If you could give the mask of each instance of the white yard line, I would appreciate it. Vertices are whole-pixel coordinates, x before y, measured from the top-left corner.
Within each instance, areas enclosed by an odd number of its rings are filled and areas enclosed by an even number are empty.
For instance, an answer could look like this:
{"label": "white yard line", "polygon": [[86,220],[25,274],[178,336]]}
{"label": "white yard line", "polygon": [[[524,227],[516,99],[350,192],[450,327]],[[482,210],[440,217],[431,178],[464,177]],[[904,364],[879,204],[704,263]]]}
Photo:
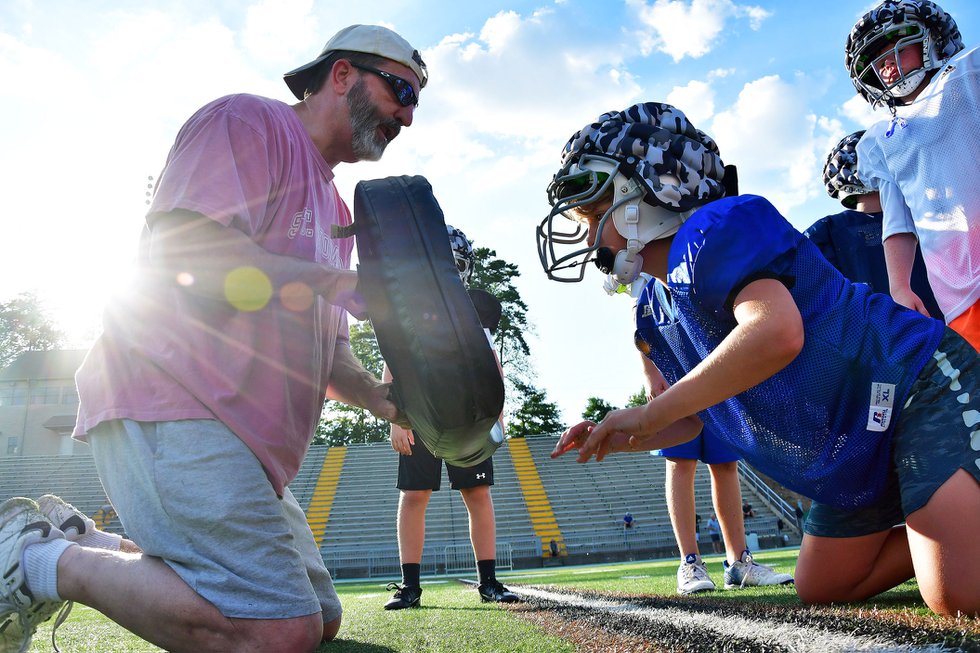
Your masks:
{"label": "white yard line", "polygon": [[723,616],[718,614],[691,612],[678,608],[650,608],[627,602],[619,602],[606,599],[594,599],[572,594],[556,593],[527,587],[511,588],[517,594],[543,599],[570,606],[602,611],[612,614],[624,614],[642,618],[654,623],[705,630],[739,638],[782,647],[795,653],[843,653],[861,651],[872,651],[885,653],[938,652],[948,650],[940,645],[916,646],[900,644],[881,637],[854,635],[793,624],[746,618],[733,614]]}

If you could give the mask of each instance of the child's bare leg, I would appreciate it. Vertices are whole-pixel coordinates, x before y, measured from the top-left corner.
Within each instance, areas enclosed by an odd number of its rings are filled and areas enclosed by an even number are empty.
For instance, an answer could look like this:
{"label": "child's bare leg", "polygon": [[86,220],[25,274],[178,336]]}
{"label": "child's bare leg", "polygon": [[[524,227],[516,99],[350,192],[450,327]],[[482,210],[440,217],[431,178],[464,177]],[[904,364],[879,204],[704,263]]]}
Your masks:
{"label": "child's bare leg", "polygon": [[712,481],[712,497],[713,503],[723,536],[726,552],[727,561],[731,564],[739,560],[742,553],[746,548],[744,521],[741,509],[742,502],[736,461],[726,463],[713,464],[709,465]]}
{"label": "child's bare leg", "polygon": [[696,531],[696,511],[694,491],[694,485],[697,460],[668,457],[666,465],[666,497],[669,514],[678,546],[681,558],[692,553],[700,554],[695,535]]}
{"label": "child's bare leg", "polygon": [[835,538],[804,535],[795,573],[796,589],[801,600],[805,603],[845,602],[863,600],[889,589],[913,577],[914,573],[905,526],[898,526],[889,530],[862,536]]}
{"label": "child's bare leg", "polygon": [[935,492],[925,506],[907,516],[908,539],[920,591],[927,605],[936,613],[951,615],[962,614],[980,617],[980,565],[976,564],[980,556],[980,484],[964,470],[960,469]]}

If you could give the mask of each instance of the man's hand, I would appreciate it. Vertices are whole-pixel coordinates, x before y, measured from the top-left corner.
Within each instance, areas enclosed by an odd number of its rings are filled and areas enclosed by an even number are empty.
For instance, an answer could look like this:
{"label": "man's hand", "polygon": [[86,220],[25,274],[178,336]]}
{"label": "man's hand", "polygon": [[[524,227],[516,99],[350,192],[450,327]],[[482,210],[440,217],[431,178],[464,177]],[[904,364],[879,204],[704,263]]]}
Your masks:
{"label": "man's hand", "polygon": [[404,429],[410,430],[412,427],[406,416],[401,412],[397,406],[391,399],[391,383],[385,383],[376,386],[369,391],[367,398],[367,402],[364,407],[377,417],[385,420]]}

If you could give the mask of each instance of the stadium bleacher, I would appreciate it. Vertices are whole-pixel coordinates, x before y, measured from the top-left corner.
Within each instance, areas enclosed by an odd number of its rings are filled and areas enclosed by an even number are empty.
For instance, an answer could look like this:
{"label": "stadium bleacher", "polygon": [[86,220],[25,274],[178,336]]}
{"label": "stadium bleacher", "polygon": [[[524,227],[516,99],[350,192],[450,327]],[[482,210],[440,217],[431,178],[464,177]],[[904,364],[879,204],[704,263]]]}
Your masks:
{"label": "stadium bleacher", "polygon": [[[549,455],[555,443],[555,436],[537,436],[515,441],[515,453],[529,454],[557,526],[557,537],[531,517],[540,507],[540,489],[526,493],[527,474],[517,475],[509,441],[494,454],[495,484],[492,492],[497,521],[498,567],[502,569],[540,566],[544,564],[666,557],[677,554],[664,496],[665,460],[644,454],[616,456],[601,464],[577,464],[571,455],[552,460]],[[338,577],[399,577],[396,524],[399,491],[395,488],[399,458],[388,443],[347,446],[333,469],[324,473],[329,447],[313,445],[290,488],[300,505],[307,509],[315,535],[322,539],[321,551],[331,573]],[[78,453],[68,456],[25,456],[0,458],[0,498],[55,493],[93,516],[107,502],[90,453]],[[451,491],[444,470],[441,491],[433,493],[427,513],[422,573],[449,573],[474,569],[466,509],[458,492]],[[750,482],[743,477],[742,492],[755,507],[757,516],[746,520],[746,531],[755,535],[764,547],[800,542],[795,528],[787,526],[788,543],[776,529],[778,497],[756,479]],[[705,465],[696,474],[696,507],[704,522],[712,512],[710,480]],[[549,540],[553,538],[560,544],[560,560],[550,560]],[[326,525],[314,521],[310,507],[319,505]],[[636,524],[630,529],[623,528],[624,513],[631,512]],[[122,525],[115,519],[107,529],[122,534]],[[532,464],[522,458],[520,465]]]}

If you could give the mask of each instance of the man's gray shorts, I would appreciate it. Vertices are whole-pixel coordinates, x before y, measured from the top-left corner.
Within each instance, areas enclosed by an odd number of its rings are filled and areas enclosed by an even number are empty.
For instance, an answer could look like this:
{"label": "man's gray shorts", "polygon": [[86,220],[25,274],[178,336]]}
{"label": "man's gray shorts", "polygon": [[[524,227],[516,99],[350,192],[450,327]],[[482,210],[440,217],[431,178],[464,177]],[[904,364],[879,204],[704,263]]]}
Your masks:
{"label": "man's gray shorts", "polygon": [[279,619],[298,617],[321,612],[325,624],[341,616],[341,605],[301,508],[288,490],[282,500],[276,495],[257,459],[242,441],[216,420],[187,420],[155,423],[120,420],[102,423],[90,432],[89,441],[103,486],[129,536],[146,554],[161,558],[196,592],[214,605],[226,618]]}

